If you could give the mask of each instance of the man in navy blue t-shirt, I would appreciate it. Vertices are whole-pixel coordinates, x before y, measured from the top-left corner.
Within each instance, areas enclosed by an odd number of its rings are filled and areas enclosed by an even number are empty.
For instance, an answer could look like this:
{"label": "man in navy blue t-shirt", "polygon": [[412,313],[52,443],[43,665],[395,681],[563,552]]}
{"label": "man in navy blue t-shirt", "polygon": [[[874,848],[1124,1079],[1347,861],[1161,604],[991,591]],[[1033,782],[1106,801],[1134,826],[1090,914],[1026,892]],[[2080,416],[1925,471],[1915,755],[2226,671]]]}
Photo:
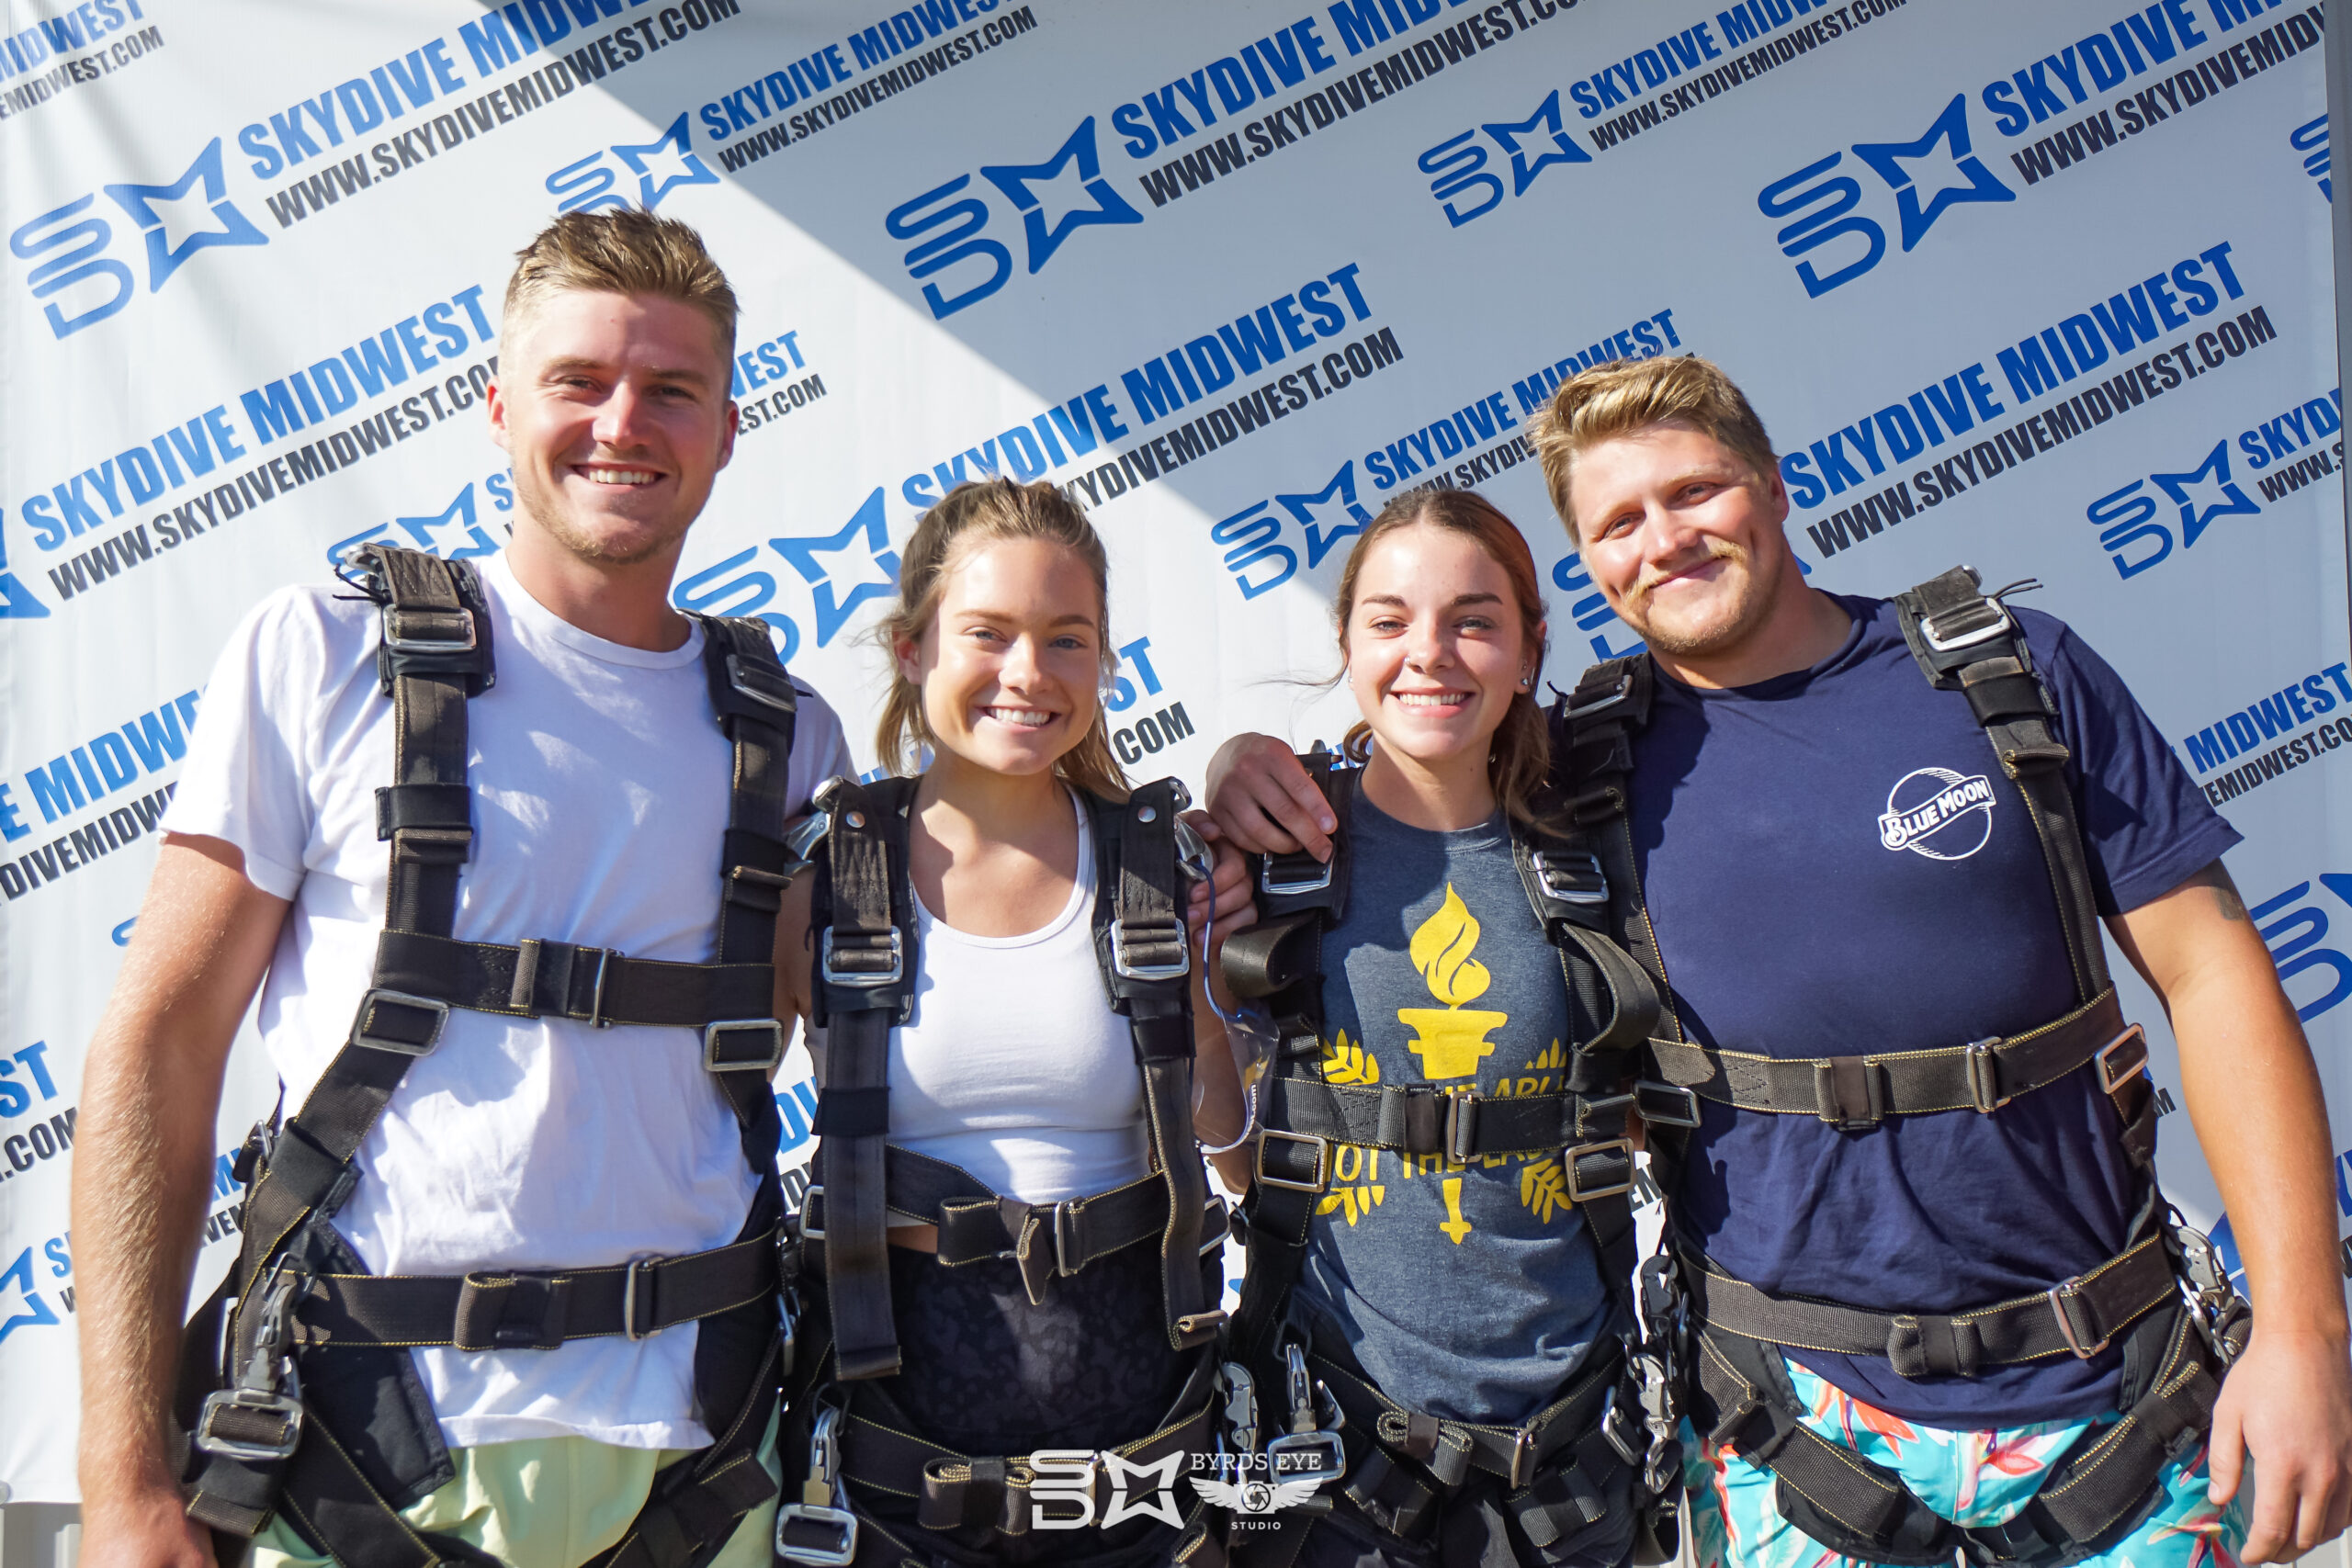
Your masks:
{"label": "man in navy blue t-shirt", "polygon": [[[1956,1354],[1947,1320],[2052,1292],[2158,1234],[2123,1128],[2129,1085],[2111,1100],[2096,1063],[1979,1111],[1833,1115],[1723,1084],[1770,1076],[1758,1058],[1823,1061],[1821,1104],[1898,1090],[1846,1074],[1863,1058],[2016,1039],[2089,1007],[2085,962],[2069,951],[2038,819],[1961,689],[1930,684],[1893,604],[1808,588],[1783,532],[1789,505],[1765,430],[1736,386],[1704,360],[1665,358],[1596,367],[1565,383],[1533,432],[1554,499],[1610,605],[1647,641],[1649,702],[1623,784],[1634,868],[1666,994],[1668,1022],[1716,1072],[1688,1134],[1653,1133],[1679,1169],[1670,1213],[1686,1269],[1705,1271],[1711,1317],[1744,1282],[1764,1303],[1836,1303],[1896,1325],[1927,1317],[1944,1348],[1905,1358],[1825,1349],[1837,1332],[1758,1334],[1788,1421],[1705,1400],[1694,1506],[1699,1559],[1761,1568],[1918,1551],[1934,1517],[1879,1510],[1885,1478],[2009,1555],[2051,1555],[2071,1519],[2114,1519],[2084,1546],[2097,1562],[2193,1564],[2242,1540],[2247,1561],[2293,1558],[2344,1529],[2352,1508],[2352,1384],[2321,1086],[2292,1008],[2219,857],[2239,836],[2211,810],[2113,671],[2056,618],[2008,611],[2018,669],[1979,663],[1968,678],[2037,678],[2083,847],[2084,898],[2165,1005],[2179,1044],[2185,1100],[2229,1211],[2258,1316],[2211,1409],[2210,1443],[2189,1393],[2201,1357],[2184,1326],[2171,1360],[2081,1338],[2097,1314],[2018,1308]],[[1243,736],[1212,763],[1209,809],[1243,849],[1326,852],[1322,799],[1279,741]],[[2098,1491],[2091,1461],[2170,1425],[2161,1472],[2122,1512],[2066,1506]],[[1787,1450],[1827,1440],[1878,1467],[1876,1483],[1827,1496]]]}

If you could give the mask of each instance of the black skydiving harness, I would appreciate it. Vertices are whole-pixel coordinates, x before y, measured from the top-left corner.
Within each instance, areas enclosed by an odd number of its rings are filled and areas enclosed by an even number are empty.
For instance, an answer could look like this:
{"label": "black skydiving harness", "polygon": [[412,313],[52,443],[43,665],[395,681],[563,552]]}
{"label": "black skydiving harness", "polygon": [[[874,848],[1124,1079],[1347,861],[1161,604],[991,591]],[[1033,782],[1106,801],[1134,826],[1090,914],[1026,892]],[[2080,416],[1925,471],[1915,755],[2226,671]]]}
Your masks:
{"label": "black skydiving harness", "polygon": [[[694,1393],[716,1442],[663,1472],[625,1538],[592,1561],[594,1568],[693,1568],[715,1556],[741,1519],[776,1490],[755,1455],[775,1404],[785,1346],[777,1332],[778,1120],[768,1080],[786,1041],[774,1007],[773,940],[781,895],[797,865],[783,838],[796,695],[760,621],[700,617],[711,702],[735,757],[715,963],[664,963],[537,937],[511,945],[453,941],[459,877],[472,840],[466,701],[493,683],[489,608],[470,565],[371,545],[354,554],[360,584],[383,609],[379,673],[397,724],[396,781],[378,793],[379,837],[391,842],[387,912],[372,979],[346,1041],[290,1122],[257,1127],[238,1156],[244,1247],[227,1280],[192,1320],[183,1363],[180,1418],[192,1433],[188,1514],[214,1530],[225,1568],[279,1508],[301,1537],[351,1568],[401,1568],[495,1561],[454,1539],[413,1529],[395,1512],[452,1480],[455,1469],[407,1350],[417,1346],[486,1350],[551,1349],[576,1338],[647,1335],[698,1321]],[[518,1017],[697,1030],[706,1066],[740,1122],[742,1153],[760,1185],[738,1240],[702,1253],[578,1269],[388,1279],[371,1275],[330,1223],[360,1176],[351,1161],[413,1060],[436,1049],[452,1007]],[[641,1036],[620,1048],[670,1049],[666,1036]]]}
{"label": "black skydiving harness", "polygon": [[[1442,1158],[1454,1167],[1488,1155],[1543,1151],[1561,1157],[1568,1195],[1594,1236],[1603,1278],[1627,1323],[1644,1321],[1632,1302],[1634,1147],[1627,1137],[1627,1111],[1654,1101],[1658,1087],[1630,1082],[1659,1004],[1651,978],[1608,934],[1607,888],[1592,852],[1542,826],[1512,823],[1512,852],[1529,902],[1562,964],[1576,1016],[1600,1021],[1568,1055],[1563,1093],[1498,1097],[1422,1084],[1336,1085],[1322,1075],[1324,935],[1344,918],[1351,857],[1348,824],[1360,774],[1320,750],[1301,760],[1324,794],[1337,825],[1329,863],[1303,852],[1257,858],[1258,925],[1226,942],[1224,973],[1237,996],[1269,998],[1280,1048],[1263,1089],[1256,1179],[1244,1209],[1248,1267],[1226,1377],[1241,1452],[1253,1450],[1257,1390],[1285,1389],[1288,1429],[1268,1445],[1268,1481],[1346,1472],[1344,1494],[1376,1527],[1411,1541],[1438,1529],[1442,1501],[1482,1472],[1504,1483],[1499,1506],[1540,1549],[1594,1523],[1630,1488],[1642,1517],[1641,1561],[1672,1558],[1679,1465],[1667,1364],[1635,1334],[1600,1347],[1556,1401],[1517,1427],[1445,1421],[1394,1404],[1370,1382],[1345,1346],[1317,1331],[1290,1303],[1314,1219],[1340,1145]],[[1286,1565],[1304,1545],[1311,1515],[1294,1510],[1275,1515],[1284,1528],[1236,1538],[1238,1561]],[[1477,1561],[1487,1551],[1450,1527],[1442,1544],[1448,1562]]]}
{"label": "black skydiving harness", "polygon": [[[1776,1474],[1780,1511],[1813,1539],[1850,1558],[1903,1564],[2021,1562],[2047,1568],[2107,1551],[2159,1501],[2160,1471],[2209,1428],[2221,1372],[2244,1346],[2251,1321],[2210,1245],[2161,1199],[2154,1176],[2156,1109],[2143,1032],[2125,1025],[2108,973],[2087,859],[2050,701],[2014,616],[1960,567],[1895,599],[1909,648],[1937,690],[1962,693],[2022,799],[2043,849],[2076,989],[2077,1007],[2040,1028],[2010,1037],[1820,1059],[1785,1059],[1698,1045],[1685,1039],[1669,1001],[1652,1047],[1657,1076],[1698,1097],[1753,1112],[1814,1116],[1845,1133],[1867,1133],[1887,1116],[1997,1111],[2012,1100],[2075,1072],[2091,1071],[2116,1110],[2122,1145],[2147,1184],[2128,1247],[2117,1257],[2046,1292],[1954,1314],[1906,1314],[1771,1294],[1722,1272],[1690,1238],[1675,1234],[1693,1352],[1692,1418],[1702,1432]],[[2124,1417],[2086,1433],[2025,1508],[2007,1523],[1963,1528],[1936,1515],[1891,1472],[1806,1429],[1779,1347],[1888,1359],[1900,1375],[1955,1374],[2066,1354],[2087,1359],[2122,1341]],[[1560,705],[1574,817],[1607,872],[1615,930],[1666,990],[1664,967],[1636,874],[1627,805],[1633,735],[1647,721],[1654,668],[1645,654],[1594,665]],[[1652,1119],[1651,1148],[1668,1192],[1675,1190],[1693,1115],[1674,1125]]]}
{"label": "black skydiving harness", "polygon": [[[907,846],[916,778],[887,778],[866,785],[835,778],[817,792],[826,826],[810,916],[816,1023],[827,1029],[814,1171],[786,1264],[787,1314],[798,1305],[800,1276],[810,1280],[782,1449],[788,1466],[808,1455],[798,1500],[779,1510],[775,1548],[784,1562],[812,1564],[922,1562],[933,1554],[902,1523],[908,1500],[922,1529],[989,1529],[1006,1538],[1026,1537],[1048,1497],[1026,1456],[969,1456],[924,1438],[877,1381],[901,1370],[886,1240],[889,1214],[936,1225],[940,1265],[1013,1260],[1034,1303],[1043,1303],[1049,1283],[1136,1244],[1155,1244],[1162,1261],[1164,1320],[1170,1350],[1202,1352],[1159,1427],[1115,1450],[1133,1467],[1205,1450],[1211,1442],[1224,1204],[1210,1196],[1193,1129],[1191,973],[1177,818],[1188,796],[1172,778],[1138,787],[1125,803],[1087,796],[1097,876],[1091,934],[1112,1009],[1128,1017],[1151,1145],[1151,1173],[1108,1192],[1034,1205],[995,1191],[963,1168],[888,1143],[889,1032],[910,1017],[921,967]],[[1223,1557],[1181,1467],[1175,1487],[1184,1512],[1176,1543],[1157,1546],[1158,1560],[1210,1565]],[[1091,1482],[1098,1510],[1120,1480],[1097,1465]]]}

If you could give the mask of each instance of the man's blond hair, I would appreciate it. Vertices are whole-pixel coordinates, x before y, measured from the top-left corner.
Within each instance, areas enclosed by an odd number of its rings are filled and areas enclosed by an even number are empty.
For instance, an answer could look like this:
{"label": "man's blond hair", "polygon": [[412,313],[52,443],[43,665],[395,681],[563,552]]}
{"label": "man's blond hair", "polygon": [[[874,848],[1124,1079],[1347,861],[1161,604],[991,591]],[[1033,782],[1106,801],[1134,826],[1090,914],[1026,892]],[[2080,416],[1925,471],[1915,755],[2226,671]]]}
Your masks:
{"label": "man's blond hair", "polygon": [[1607,362],[1566,378],[1531,426],[1530,439],[1538,455],[1552,502],[1573,536],[1577,530],[1570,496],[1575,461],[1585,451],[1605,441],[1663,425],[1691,430],[1715,439],[1747,467],[1761,484],[1777,470],[1777,460],[1764,426],[1742,391],[1716,364],[1694,355]]}
{"label": "man's blond hair", "polygon": [[703,311],[716,325],[722,360],[731,360],[739,307],[733,290],[695,229],[636,208],[565,213],[517,253],[518,262],[505,292],[503,334],[512,336],[517,324],[547,299],[566,291],[605,292],[673,299]]}

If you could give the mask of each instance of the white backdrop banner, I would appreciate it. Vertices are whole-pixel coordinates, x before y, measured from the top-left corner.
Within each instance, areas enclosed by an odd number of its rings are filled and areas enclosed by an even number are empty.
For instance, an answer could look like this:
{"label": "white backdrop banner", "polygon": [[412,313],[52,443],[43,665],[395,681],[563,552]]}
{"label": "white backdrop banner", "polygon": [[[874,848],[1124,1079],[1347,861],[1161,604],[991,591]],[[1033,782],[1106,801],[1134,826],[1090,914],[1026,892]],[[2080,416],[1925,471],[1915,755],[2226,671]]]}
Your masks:
{"label": "white backdrop banner", "polygon": [[[247,607],[376,537],[462,558],[500,548],[514,494],[482,415],[512,253],[557,211],[639,203],[698,226],[740,291],[741,441],[682,563],[679,604],[768,619],[790,664],[843,711],[866,766],[880,665],[865,640],[916,516],[956,481],[997,473],[1056,481],[1096,519],[1114,557],[1114,744],[1137,774],[1199,777],[1218,738],[1244,727],[1333,739],[1351,714],[1306,684],[1336,663],[1328,604],[1351,537],[1400,487],[1477,486],[1519,520],[1552,581],[1553,682],[1630,648],[1549,511],[1524,434],[1560,378],[1602,359],[1696,351],[1720,360],[1753,396],[1783,453],[1797,550],[1820,585],[1887,594],[1964,559],[1996,583],[2025,576],[2120,669],[2246,842],[2232,861],[2342,1105],[2352,1010],[2352,724],[2320,7],[2262,0],[2042,5],[2018,0],[0,0],[0,1476],[19,1501],[74,1497],[75,1298],[67,1194],[83,1054],[123,951],[211,660]],[[236,1225],[226,1158],[273,1089],[248,1040],[221,1105],[203,1276],[224,1267]],[[2166,1179],[2199,1218],[2220,1218],[2184,1115],[2165,1122]],[[781,1088],[791,1163],[805,1161],[813,1097],[798,1055]],[[1352,1217],[1382,1196],[1369,1181],[1330,1195]]]}

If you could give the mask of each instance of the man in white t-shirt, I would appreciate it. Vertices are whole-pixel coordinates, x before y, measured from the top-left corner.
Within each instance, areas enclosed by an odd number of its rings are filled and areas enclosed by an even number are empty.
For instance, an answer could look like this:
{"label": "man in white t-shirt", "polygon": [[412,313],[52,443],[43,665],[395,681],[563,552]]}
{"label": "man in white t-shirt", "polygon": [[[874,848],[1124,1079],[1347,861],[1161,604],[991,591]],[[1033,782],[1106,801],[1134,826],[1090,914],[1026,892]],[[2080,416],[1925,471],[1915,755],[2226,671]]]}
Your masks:
{"label": "man in white t-shirt", "polygon": [[[518,505],[510,545],[479,571],[495,681],[464,705],[470,849],[458,871],[455,940],[712,964],[734,770],[706,671],[704,627],[670,607],[668,589],[687,533],[731,452],[738,412],[728,395],[737,300],[693,231],[639,211],[569,214],[526,246],[506,298],[501,373],[487,400],[493,437],[511,457]],[[185,1510],[168,1412],[227,1051],[257,987],[260,1029],[291,1107],[300,1107],[344,1045],[376,976],[389,871],[377,792],[395,781],[395,708],[379,685],[379,607],[320,587],[273,593],[241,624],[215,670],[128,960],[87,1058],[74,1195],[84,1372],[84,1562],[94,1568],[207,1568],[216,1543]],[[406,1068],[362,1141],[332,1227],[368,1275],[490,1279],[682,1257],[736,1242],[760,1187],[737,1116],[767,1092],[758,1073],[725,1097],[695,1030],[475,1010],[459,1002]],[[373,1364],[377,1403],[402,1404],[424,1432],[426,1479],[372,1517],[390,1562],[429,1562],[458,1545],[529,1568],[570,1568],[604,1555],[618,1568],[767,1562],[774,1501],[633,1529],[662,1468],[722,1438],[736,1415],[696,1399],[697,1324],[566,1340],[560,1309],[537,1330],[550,1348],[432,1348],[311,1356],[306,1445],[321,1442],[319,1366]],[[797,723],[783,804],[800,813],[814,784],[851,765],[837,718],[797,682]],[[321,1562],[319,1521],[280,1504],[254,1540],[257,1562]],[[632,1329],[657,1310],[635,1296],[620,1310]]]}

